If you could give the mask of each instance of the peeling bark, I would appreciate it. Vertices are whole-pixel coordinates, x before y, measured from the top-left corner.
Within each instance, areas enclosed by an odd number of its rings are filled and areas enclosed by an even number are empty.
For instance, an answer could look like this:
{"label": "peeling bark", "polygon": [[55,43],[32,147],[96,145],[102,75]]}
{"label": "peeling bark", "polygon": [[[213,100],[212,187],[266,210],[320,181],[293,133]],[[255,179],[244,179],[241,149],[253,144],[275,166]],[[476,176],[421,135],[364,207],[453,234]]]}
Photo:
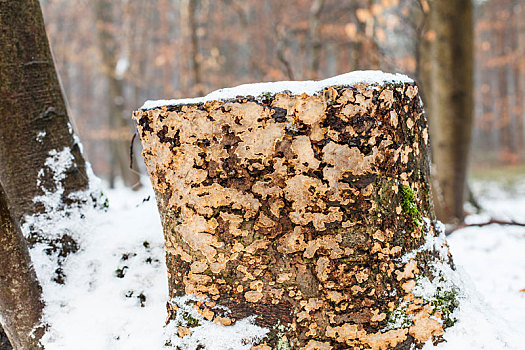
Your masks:
{"label": "peeling bark", "polygon": [[[41,296],[42,292],[32,265],[24,237],[8,206],[5,192],[0,183],[0,321],[11,343],[15,349],[44,349],[38,342],[45,331],[41,321],[43,306]],[[6,349],[10,348],[6,343]]]}
{"label": "peeling bark", "polygon": [[[442,335],[444,326],[430,301],[415,296],[412,289],[422,277],[434,279],[429,264],[450,259],[425,250],[403,260],[402,256],[422,246],[426,236],[435,236],[433,208],[429,190],[429,145],[427,123],[420,104],[417,86],[412,83],[391,83],[383,85],[333,86],[313,96],[279,93],[274,96],[242,97],[226,101],[210,101],[203,104],[167,106],[134,112],[143,145],[143,153],[156,194],[165,235],[170,297],[192,294],[202,299],[194,305],[206,319],[228,326],[249,315],[257,315],[256,324],[270,329],[269,337],[256,349],[346,349],[350,348],[381,349],[406,349]],[[401,307],[410,321],[400,326],[393,325],[393,316]],[[192,326],[184,325],[180,336],[190,335]],[[173,319],[178,309],[172,302],[168,307]],[[231,311],[225,313],[219,306],[226,306]]]}

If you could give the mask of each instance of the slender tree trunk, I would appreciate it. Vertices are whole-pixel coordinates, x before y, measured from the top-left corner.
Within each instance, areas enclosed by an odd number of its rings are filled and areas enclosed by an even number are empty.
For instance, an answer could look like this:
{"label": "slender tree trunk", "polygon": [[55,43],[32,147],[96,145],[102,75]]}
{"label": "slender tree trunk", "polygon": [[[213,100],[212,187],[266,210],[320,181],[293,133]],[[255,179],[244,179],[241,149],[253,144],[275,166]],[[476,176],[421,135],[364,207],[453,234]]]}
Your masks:
{"label": "slender tree trunk", "polygon": [[[426,276],[436,284],[440,280],[431,273],[431,264],[448,262],[448,257],[423,247],[424,239],[435,235],[428,169],[429,142],[428,131],[415,84],[396,82],[383,85],[331,86],[315,95],[279,93],[274,96],[240,97],[225,101],[210,101],[203,104],[166,106],[134,113],[144,148],[143,153],[156,194],[165,234],[170,296],[169,311],[171,319],[178,323],[179,336],[192,336],[193,329],[205,321],[228,325],[248,316],[256,316],[256,324],[269,330],[267,337],[256,349],[344,349],[348,348],[405,349],[439,337],[452,320],[436,310],[428,296],[407,308],[406,300],[415,300],[415,281]],[[188,310],[187,299],[177,297],[186,294],[193,298],[190,309],[199,311],[194,320],[183,313]],[[398,313],[406,315],[406,322],[395,322]],[[414,252],[412,259],[399,259],[409,252]],[[452,299],[446,304],[454,308]]]}
{"label": "slender tree trunk", "polygon": [[197,20],[197,10],[198,0],[188,0],[188,23],[190,38],[190,52],[191,63],[193,75],[193,83],[194,87],[193,90],[196,95],[202,95],[204,91],[201,78],[201,62],[199,51],[199,39],[197,31],[198,27]]}
{"label": "slender tree trunk", "polygon": [[63,185],[64,189],[63,198],[64,203],[71,203],[70,194],[76,191],[86,189],[88,185],[84,158],[74,137],[49,47],[39,2],[35,0],[25,1],[0,1],[0,58],[1,77],[0,82],[0,177],[11,203],[14,216],[18,220],[24,215],[43,211],[43,207],[33,202],[33,197],[43,194],[41,186],[54,180],[46,174],[40,178],[45,183],[37,183],[39,175],[52,151],[68,151],[73,158]]}
{"label": "slender tree trunk", "polygon": [[430,74],[423,86],[429,103],[427,107],[432,144],[435,180],[437,185],[434,189],[436,213],[440,220],[447,223],[456,222],[464,218],[463,206],[465,193],[473,114],[473,38],[472,5],[470,0],[461,1],[453,0],[435,0],[430,3],[429,24],[432,39],[428,44],[428,62],[422,62],[423,65],[430,63]]}
{"label": "slender tree trunk", "polygon": [[[109,139],[111,166],[110,184],[114,186],[114,178],[116,174],[120,174],[125,185],[134,189],[140,188],[140,175],[135,171],[129,168],[130,162],[129,140],[131,136],[130,126],[124,116],[124,102],[123,77],[118,75],[117,70],[118,56],[117,43],[116,39],[112,33],[115,27],[112,14],[112,2],[108,0],[97,0],[95,7],[99,44],[101,52],[103,73],[107,80],[108,86],[108,93],[107,98],[109,129],[117,133]],[[137,164],[135,155],[131,154],[135,164]],[[129,129],[129,139],[124,136]]]}
{"label": "slender tree trunk", "polygon": [[310,50],[310,67],[309,72],[310,78],[315,80],[319,78],[319,66],[320,66],[322,42],[320,36],[321,23],[320,18],[324,4],[325,0],[313,0],[310,8],[309,17],[309,43],[311,47]]}
{"label": "slender tree trunk", "polygon": [[41,297],[42,292],[32,265],[25,239],[17,222],[11,212],[7,202],[7,197],[0,182],[0,322],[14,348],[19,349],[43,349],[39,342],[44,332],[44,327],[41,323],[43,304]]}

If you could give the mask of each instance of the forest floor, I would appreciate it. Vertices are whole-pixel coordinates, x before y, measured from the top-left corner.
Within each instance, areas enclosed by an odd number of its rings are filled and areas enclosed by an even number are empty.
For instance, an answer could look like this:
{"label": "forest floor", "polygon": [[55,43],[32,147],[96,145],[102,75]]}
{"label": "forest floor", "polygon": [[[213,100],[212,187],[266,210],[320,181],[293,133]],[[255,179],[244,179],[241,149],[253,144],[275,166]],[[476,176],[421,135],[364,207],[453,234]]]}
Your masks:
{"label": "forest floor", "polygon": [[[167,273],[164,262],[162,230],[153,192],[150,186],[135,192],[124,188],[103,190],[110,200],[107,211],[93,210],[85,214],[84,220],[69,220],[69,229],[79,231],[81,250],[68,258],[63,267],[67,278],[65,286],[50,281],[53,268],[44,254],[33,249],[31,254],[44,289],[44,297],[47,302],[45,319],[51,325],[44,339],[47,349],[162,349],[168,335],[164,326],[166,318],[165,306],[168,294]],[[454,232],[448,240],[463,287],[460,297],[460,306],[455,312],[457,323],[444,334],[445,341],[434,347],[428,343],[425,349],[498,350],[503,349],[524,350],[525,344],[525,227],[491,225],[482,227],[469,227]],[[493,218],[525,222],[525,182],[511,186],[485,180],[475,182],[473,188],[484,211],[467,217],[467,223],[477,223]],[[231,339],[220,339],[219,333],[214,333],[211,350],[250,349],[249,345],[235,345]]]}

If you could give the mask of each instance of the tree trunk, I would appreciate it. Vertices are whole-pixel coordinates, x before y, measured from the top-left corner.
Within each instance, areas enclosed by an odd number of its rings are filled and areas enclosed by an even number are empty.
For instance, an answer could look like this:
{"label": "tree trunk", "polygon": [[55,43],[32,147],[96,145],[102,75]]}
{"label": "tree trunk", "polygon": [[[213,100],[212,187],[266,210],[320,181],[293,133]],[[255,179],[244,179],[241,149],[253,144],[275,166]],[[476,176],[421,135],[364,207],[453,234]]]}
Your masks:
{"label": "tree trunk", "polygon": [[473,38],[472,5],[470,0],[461,1],[453,0],[435,0],[430,3],[431,7],[428,16],[430,37],[426,47],[430,51],[420,57],[428,60],[419,62],[423,72],[430,67],[430,72],[421,76],[425,81],[423,85],[425,94],[429,103],[427,107],[433,151],[432,158],[435,168],[434,202],[438,219],[447,223],[457,222],[463,219],[464,214],[463,209],[466,187],[466,181],[473,115]]}
{"label": "tree trunk", "polygon": [[[109,146],[111,166],[110,177],[110,186],[114,187],[115,176],[119,173],[125,185],[134,189],[138,189],[141,187],[140,176],[135,170],[130,169],[130,156],[133,157],[134,164],[137,164],[136,158],[134,154],[130,154],[129,147],[129,140],[132,134],[129,125],[124,117],[124,94],[123,77],[117,73],[118,54],[117,45],[117,41],[112,33],[117,25],[113,22],[112,9],[113,11],[112,2],[108,0],[97,0],[95,7],[99,45],[102,61],[102,69],[108,84],[108,91],[107,98],[109,129],[116,132],[116,135],[109,139]],[[128,131],[129,138],[125,138]]]}
{"label": "tree trunk", "polygon": [[313,0],[310,7],[309,16],[309,40],[308,42],[310,46],[310,63],[308,75],[313,79],[319,79],[319,69],[321,60],[321,56],[322,42],[320,37],[321,27],[321,15],[324,4],[324,0]]}
{"label": "tree trunk", "polygon": [[25,239],[7,203],[6,193],[0,183],[0,321],[11,343],[15,349],[44,349],[39,343],[45,329],[41,323],[43,304],[41,297],[42,292],[32,265]]}
{"label": "tree trunk", "polygon": [[[186,105],[175,105],[137,111],[134,115],[144,147],[143,153],[156,194],[164,230],[171,302],[168,307],[171,319],[179,323],[179,335],[191,337],[195,326],[207,321],[228,325],[255,314],[257,324],[270,332],[257,349],[341,349],[345,348],[406,349],[443,334],[443,327],[432,317],[446,319],[443,313],[437,313],[429,298],[419,297],[413,287],[423,277],[433,279],[429,264],[449,259],[422,247],[425,237],[435,236],[433,209],[429,191],[428,130],[415,83],[393,82],[382,84],[327,87],[315,95],[293,95],[289,92]],[[194,295],[194,306],[201,314],[198,322],[184,315],[187,301],[178,296]],[[407,316],[407,322],[396,323],[396,314]],[[407,300],[417,300],[407,309]]]}
{"label": "tree trunk", "polygon": [[67,175],[63,182],[64,191],[62,197],[64,203],[71,203],[70,194],[87,188],[88,184],[84,160],[79,146],[74,137],[49,47],[39,2],[35,0],[25,1],[0,1],[0,47],[0,69],[2,76],[0,80],[0,178],[12,206],[13,214],[18,221],[25,214],[41,212],[45,208],[32,200],[35,196],[43,194],[42,187],[54,186],[51,175],[45,173],[39,179],[43,182],[38,183],[39,174],[51,152],[67,151],[72,157],[71,165],[67,170]]}
{"label": "tree trunk", "polygon": [[201,60],[199,50],[199,40],[198,29],[197,12],[198,0],[188,0],[187,4],[188,8],[188,20],[187,18],[188,23],[190,38],[190,52],[191,64],[193,75],[193,90],[197,94],[202,94],[204,90],[203,85],[201,79]]}

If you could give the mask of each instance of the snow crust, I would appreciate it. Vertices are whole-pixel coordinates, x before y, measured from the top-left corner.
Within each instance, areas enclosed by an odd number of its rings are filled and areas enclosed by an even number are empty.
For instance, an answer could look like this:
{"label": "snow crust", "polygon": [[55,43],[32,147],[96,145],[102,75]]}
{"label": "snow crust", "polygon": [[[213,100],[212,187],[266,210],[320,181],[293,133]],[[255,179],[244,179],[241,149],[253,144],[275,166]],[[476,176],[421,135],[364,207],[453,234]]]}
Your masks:
{"label": "snow crust", "polygon": [[285,91],[289,91],[295,95],[304,93],[309,95],[313,95],[327,87],[332,86],[348,86],[361,83],[376,84],[380,85],[390,82],[414,82],[407,75],[387,73],[380,71],[366,70],[368,71],[356,71],[347,73],[323,80],[317,81],[289,81],[267,82],[241,85],[231,88],[225,88],[217,90],[203,97],[166,100],[147,100],[140,109],[146,110],[168,105],[197,104],[215,100],[226,100],[235,98],[238,96],[252,96],[257,97],[267,93],[274,94]]}

